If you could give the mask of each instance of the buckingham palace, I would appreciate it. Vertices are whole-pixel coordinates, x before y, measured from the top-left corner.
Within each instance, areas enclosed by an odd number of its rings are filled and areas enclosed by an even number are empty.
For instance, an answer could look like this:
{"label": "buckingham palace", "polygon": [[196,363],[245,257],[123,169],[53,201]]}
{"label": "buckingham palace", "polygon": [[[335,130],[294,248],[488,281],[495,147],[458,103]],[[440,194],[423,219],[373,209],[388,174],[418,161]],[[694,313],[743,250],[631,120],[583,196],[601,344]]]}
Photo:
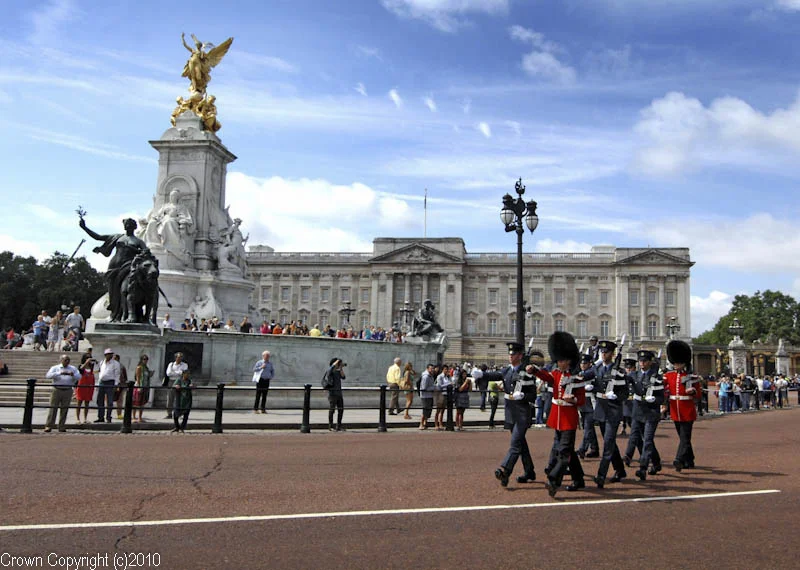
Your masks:
{"label": "buckingham palace", "polygon": [[[468,253],[462,238],[375,238],[372,253],[275,252],[269,246],[251,246],[247,255],[248,272],[255,286],[251,305],[263,319],[284,322],[295,320],[337,328],[349,325],[357,330],[372,326],[390,327],[409,323],[424,300],[430,298],[435,305],[437,317],[449,340],[447,359],[505,361],[505,343],[516,335],[516,253]],[[688,248],[623,248],[597,245],[588,253],[523,253],[523,293],[526,305],[525,333],[542,349],[553,330],[571,331],[580,345],[592,335],[616,339],[627,333],[631,348],[641,345],[660,347],[669,338],[666,324],[670,323],[676,338],[690,339],[690,271],[692,264]]]}

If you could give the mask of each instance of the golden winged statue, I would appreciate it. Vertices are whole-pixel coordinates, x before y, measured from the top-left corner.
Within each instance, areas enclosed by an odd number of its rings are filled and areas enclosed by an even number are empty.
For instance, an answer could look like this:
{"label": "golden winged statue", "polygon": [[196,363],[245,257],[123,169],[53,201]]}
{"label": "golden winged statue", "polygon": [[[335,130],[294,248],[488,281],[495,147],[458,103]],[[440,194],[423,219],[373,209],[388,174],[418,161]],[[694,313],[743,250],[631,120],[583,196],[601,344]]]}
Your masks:
{"label": "golden winged statue", "polygon": [[186,111],[190,111],[201,118],[205,129],[216,133],[222,126],[217,119],[217,111],[214,102],[216,97],[207,95],[206,89],[210,79],[210,70],[221,62],[232,44],[233,38],[229,38],[218,46],[208,43],[202,43],[195,35],[191,34],[195,47],[188,45],[185,39],[185,33],[181,37],[184,46],[191,54],[183,69],[182,76],[190,79],[189,98],[177,97],[177,105],[171,116],[171,124],[175,127],[177,118]]}
{"label": "golden winged statue", "polygon": [[210,80],[210,69],[219,64],[228,51],[233,41],[232,37],[227,39],[218,46],[208,43],[202,43],[193,33],[191,36],[195,44],[194,48],[188,45],[185,39],[185,34],[182,34],[182,41],[184,46],[191,54],[185,65],[182,75],[190,80],[190,91],[205,94],[207,86]]}

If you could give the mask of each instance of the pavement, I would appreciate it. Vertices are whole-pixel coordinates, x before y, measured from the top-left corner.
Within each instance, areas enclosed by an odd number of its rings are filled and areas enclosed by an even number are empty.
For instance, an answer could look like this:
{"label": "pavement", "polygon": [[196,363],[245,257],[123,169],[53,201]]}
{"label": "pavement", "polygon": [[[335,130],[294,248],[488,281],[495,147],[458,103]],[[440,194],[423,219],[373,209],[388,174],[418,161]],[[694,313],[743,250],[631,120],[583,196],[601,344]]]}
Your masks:
{"label": "pavement", "polygon": [[[244,568],[381,570],[419,568],[467,570],[493,568],[618,570],[627,568],[768,569],[798,568],[792,540],[800,504],[800,409],[727,415],[697,422],[692,436],[698,466],[677,472],[669,465],[679,442],[672,426],[661,425],[655,439],[665,462],[663,471],[643,482],[632,476],[599,490],[591,481],[580,491],[549,496],[542,473],[552,445],[552,430],[530,430],[527,436],[539,479],[532,483],[518,483],[519,462],[508,487],[502,487],[492,474],[508,450],[508,432],[473,429],[455,433],[392,429],[387,434],[368,430],[341,433],[250,430],[216,435],[201,431],[182,435],[154,432],[132,438],[99,433],[31,434],[0,433],[2,508],[0,512],[0,564],[5,567],[90,569],[105,568],[221,569]],[[588,476],[596,474],[599,459],[581,462]],[[468,409],[467,418],[485,415]]]}

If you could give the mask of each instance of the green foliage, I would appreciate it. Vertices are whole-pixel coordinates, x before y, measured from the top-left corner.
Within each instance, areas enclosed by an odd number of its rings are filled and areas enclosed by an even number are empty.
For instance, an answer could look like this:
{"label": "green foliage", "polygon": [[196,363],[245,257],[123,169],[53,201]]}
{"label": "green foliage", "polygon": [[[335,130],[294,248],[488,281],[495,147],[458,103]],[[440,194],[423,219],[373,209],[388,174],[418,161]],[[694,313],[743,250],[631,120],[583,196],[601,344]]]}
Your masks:
{"label": "green foliage", "polygon": [[763,292],[757,291],[753,296],[737,295],[734,299],[731,310],[719,320],[713,329],[705,332],[694,339],[697,344],[727,344],[734,338],[728,328],[733,325],[734,318],[738,318],[743,330],[741,336],[745,342],[750,343],[756,340],[767,343],[775,343],[782,338],[793,344],[800,344],[800,304],[793,298],[780,292],[767,290]]}
{"label": "green foliage", "polygon": [[51,316],[66,305],[70,312],[73,305],[80,305],[85,319],[89,314],[89,308],[106,290],[104,276],[89,265],[84,257],[77,258],[64,270],[69,257],[57,252],[40,264],[32,257],[19,257],[8,251],[0,253],[0,325],[5,330],[12,325],[17,331],[28,329],[41,311],[46,309]]}

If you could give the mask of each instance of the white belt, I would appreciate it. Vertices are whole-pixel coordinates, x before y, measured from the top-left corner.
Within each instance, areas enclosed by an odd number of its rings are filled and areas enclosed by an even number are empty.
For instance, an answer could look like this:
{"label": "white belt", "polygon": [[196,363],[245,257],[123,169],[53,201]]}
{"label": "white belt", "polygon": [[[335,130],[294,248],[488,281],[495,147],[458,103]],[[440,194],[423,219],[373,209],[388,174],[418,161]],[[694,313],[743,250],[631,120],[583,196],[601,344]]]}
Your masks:
{"label": "white belt", "polygon": [[569,403],[561,399],[555,399],[551,402],[556,405],[566,407],[571,407],[575,405],[571,403]]}
{"label": "white belt", "polygon": [[656,391],[663,390],[665,386],[661,385],[652,385],[648,388],[652,391]]}
{"label": "white belt", "polygon": [[555,392],[554,391],[552,386],[548,386],[547,388],[547,392],[551,393]]}
{"label": "white belt", "polygon": [[637,401],[641,401],[643,400],[642,396],[641,396],[634,394],[633,396],[633,400]]}
{"label": "white belt", "polygon": [[691,396],[680,395],[676,395],[674,396],[670,396],[670,400],[691,400],[694,398]]}
{"label": "white belt", "polygon": [[611,384],[615,386],[622,386],[627,384],[627,381],[624,379],[615,379],[610,381]]}

